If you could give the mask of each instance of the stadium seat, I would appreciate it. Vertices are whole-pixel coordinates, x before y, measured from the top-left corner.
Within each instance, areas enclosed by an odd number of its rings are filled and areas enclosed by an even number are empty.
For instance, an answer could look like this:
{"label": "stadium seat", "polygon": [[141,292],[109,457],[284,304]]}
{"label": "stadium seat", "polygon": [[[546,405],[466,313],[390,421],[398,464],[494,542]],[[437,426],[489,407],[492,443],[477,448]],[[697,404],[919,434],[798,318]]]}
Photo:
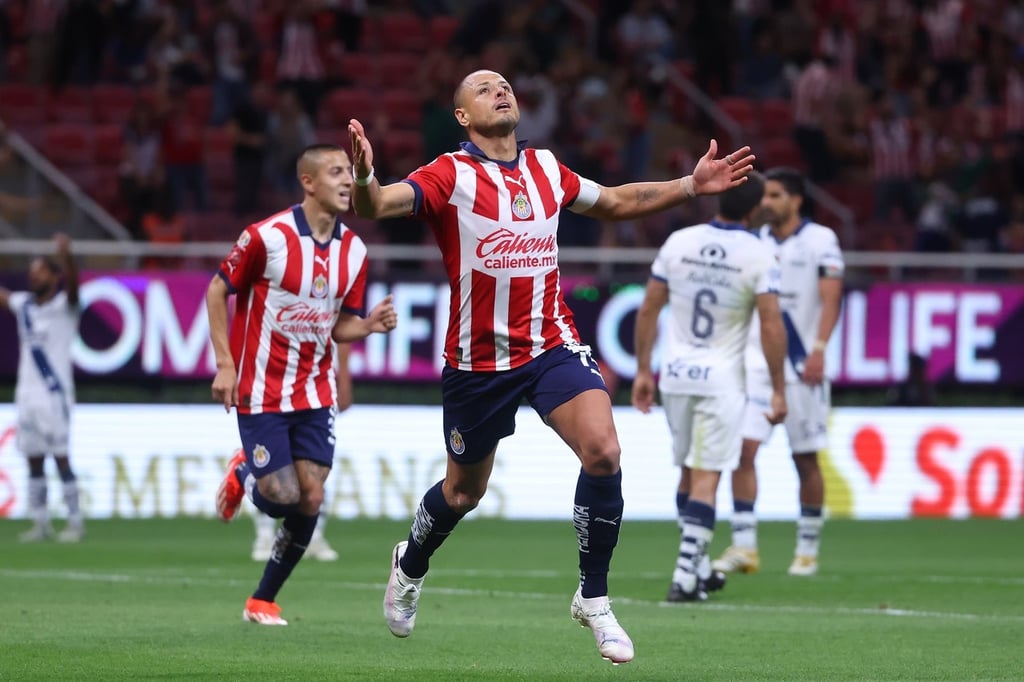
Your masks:
{"label": "stadium seat", "polygon": [[458,28],[460,23],[458,17],[438,15],[431,18],[429,23],[430,45],[434,47],[447,47]]}
{"label": "stadium seat", "polygon": [[377,61],[379,83],[385,88],[401,87],[408,83],[409,78],[416,75],[422,60],[422,56],[404,53],[387,53],[381,55]]}
{"label": "stadium seat", "polygon": [[17,127],[23,125],[36,125],[45,122],[45,91],[37,86],[18,83],[0,84],[0,118],[10,127]]}
{"label": "stadium seat", "polygon": [[51,162],[65,170],[72,167],[91,165],[94,161],[93,132],[91,126],[76,124],[59,124],[48,127],[44,133],[43,146],[43,152]]}
{"label": "stadium seat", "polygon": [[92,123],[94,116],[93,98],[91,90],[79,87],[69,86],[59,90],[48,92],[45,104],[48,121],[56,123],[80,123],[87,124]]}
{"label": "stadium seat", "polygon": [[340,76],[352,83],[355,87],[368,88],[374,88],[380,84],[378,62],[379,58],[375,55],[359,52],[346,52],[340,56]]}
{"label": "stadium seat", "polygon": [[360,89],[338,88],[333,90],[322,100],[318,114],[318,124],[324,128],[346,128],[350,118],[356,118],[365,124],[369,122],[377,110],[377,97],[366,90]]}
{"label": "stadium seat", "polygon": [[767,137],[782,136],[792,135],[793,123],[792,109],[789,101],[780,99],[768,99],[760,102],[758,110],[761,134]]}
{"label": "stadium seat", "polygon": [[381,107],[388,117],[393,127],[419,130],[422,122],[422,104],[417,94],[404,90],[397,90],[384,91],[380,98]]}
{"label": "stadium seat", "polygon": [[109,84],[99,84],[93,87],[93,99],[95,119],[97,123],[105,123],[125,125],[137,99],[142,96],[147,96],[148,92],[144,90],[140,91],[130,86]]}
{"label": "stadium seat", "polygon": [[374,32],[378,50],[389,49],[421,54],[428,50],[430,46],[430,27],[425,20],[413,13],[403,12],[395,12],[382,15],[375,20]]}
{"label": "stadium seat", "polygon": [[730,117],[743,128],[745,133],[750,133],[758,128],[757,116],[753,102],[749,99],[742,97],[721,97],[714,102]]}
{"label": "stadium seat", "polygon": [[409,173],[424,162],[423,139],[422,133],[418,131],[411,131],[397,130],[389,134],[383,141],[383,148],[392,173],[403,176]]}
{"label": "stadium seat", "polygon": [[758,162],[769,168],[780,166],[786,166],[795,168],[801,171],[806,171],[806,164],[799,148],[791,137],[782,136],[765,139],[761,142],[755,152],[758,158]]}
{"label": "stadium seat", "polygon": [[225,160],[229,161],[233,158],[234,146],[234,140],[232,135],[226,127],[217,127],[209,126],[204,131],[204,145],[205,159],[208,161],[218,161]]}
{"label": "stadium seat", "polygon": [[95,161],[102,166],[112,166],[116,168],[122,161],[123,127],[115,124],[107,124],[105,125],[96,125],[92,128],[95,150]]}

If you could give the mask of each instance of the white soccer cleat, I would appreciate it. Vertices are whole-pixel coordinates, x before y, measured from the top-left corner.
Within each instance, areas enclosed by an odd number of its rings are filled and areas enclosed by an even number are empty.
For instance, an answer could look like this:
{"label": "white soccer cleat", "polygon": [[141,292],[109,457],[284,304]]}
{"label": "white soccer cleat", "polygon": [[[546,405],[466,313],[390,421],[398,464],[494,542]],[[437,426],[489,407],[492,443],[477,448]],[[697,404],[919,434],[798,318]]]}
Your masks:
{"label": "white soccer cleat", "polygon": [[30,529],[20,534],[18,539],[23,543],[31,543],[49,540],[54,537],[54,529],[48,524],[34,524]]}
{"label": "white soccer cleat", "polygon": [[314,536],[311,540],[309,545],[306,551],[306,555],[318,561],[327,562],[331,562],[336,561],[339,557],[338,553],[329,544],[323,536]]}
{"label": "white soccer cleat", "polygon": [[803,577],[816,575],[818,571],[818,562],[816,556],[796,555],[788,570],[788,574],[792,576],[798,576]]}
{"label": "white soccer cleat", "polygon": [[407,577],[400,567],[399,562],[405,552],[408,542],[402,540],[393,549],[390,575],[383,603],[383,612],[389,629],[394,636],[403,638],[409,636],[414,628],[417,609],[417,604],[424,578],[414,579]]}
{"label": "white soccer cleat", "polygon": [[751,574],[758,572],[760,567],[759,553],[757,549],[751,549],[734,546],[730,546],[723,552],[722,556],[711,563],[712,570],[728,573],[737,572]]}
{"label": "white soccer cleat", "polygon": [[69,523],[57,536],[58,542],[65,543],[78,543],[83,539],[85,531],[84,530],[84,525],[80,523]]}
{"label": "white soccer cleat", "polygon": [[573,598],[571,605],[571,617],[578,621],[581,627],[589,627],[593,632],[600,654],[615,665],[630,662],[634,656],[634,647],[629,637],[619,624],[610,607],[610,602],[607,596],[591,598],[583,598],[578,588]]}

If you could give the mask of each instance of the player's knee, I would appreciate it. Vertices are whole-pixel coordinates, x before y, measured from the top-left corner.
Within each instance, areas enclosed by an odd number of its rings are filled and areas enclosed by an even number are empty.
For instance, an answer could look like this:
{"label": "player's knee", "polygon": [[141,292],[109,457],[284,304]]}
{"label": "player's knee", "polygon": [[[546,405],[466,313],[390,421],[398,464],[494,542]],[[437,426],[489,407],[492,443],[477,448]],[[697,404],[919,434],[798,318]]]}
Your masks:
{"label": "player's knee", "polygon": [[272,503],[280,505],[293,505],[298,504],[301,500],[301,493],[297,481],[283,479],[273,476],[269,476],[256,482],[262,496]]}
{"label": "player's knee", "polygon": [[322,489],[315,491],[304,491],[299,502],[299,509],[303,514],[312,515],[318,514],[324,499],[324,494]]}
{"label": "player's knee", "polygon": [[802,477],[813,474],[819,470],[819,466],[816,452],[808,453],[793,453],[792,457],[799,476]]}
{"label": "player's knee", "polygon": [[451,509],[457,513],[464,515],[475,509],[479,504],[485,494],[485,490],[453,490],[450,495],[446,495],[446,501]]}
{"label": "player's knee", "polygon": [[613,438],[605,440],[594,440],[584,446],[581,456],[581,462],[586,473],[597,476],[610,476],[618,472],[619,468],[621,449],[617,439]]}

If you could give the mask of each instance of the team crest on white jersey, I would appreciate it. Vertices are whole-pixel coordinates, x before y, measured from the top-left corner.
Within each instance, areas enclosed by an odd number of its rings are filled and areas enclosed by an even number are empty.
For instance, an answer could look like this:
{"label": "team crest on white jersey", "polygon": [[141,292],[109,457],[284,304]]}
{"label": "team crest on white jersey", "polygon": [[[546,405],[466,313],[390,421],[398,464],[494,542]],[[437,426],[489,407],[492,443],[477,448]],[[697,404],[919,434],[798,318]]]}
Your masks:
{"label": "team crest on white jersey", "polygon": [[453,453],[457,455],[463,454],[465,450],[465,442],[462,435],[455,426],[450,431],[450,446]]}
{"label": "team crest on white jersey", "polygon": [[710,243],[703,246],[700,250],[700,256],[705,259],[718,261],[726,258],[726,251],[722,245],[715,243]]}
{"label": "team crest on white jersey", "polygon": [[245,249],[249,244],[251,240],[251,236],[247,229],[246,231],[243,231],[237,241],[237,246],[241,249]]}
{"label": "team crest on white jersey", "polygon": [[532,207],[526,194],[520,190],[513,199],[512,204],[512,210],[515,216],[522,220],[529,219],[532,215]]}
{"label": "team crest on white jersey", "polygon": [[254,447],[253,454],[253,463],[256,468],[265,468],[270,462],[271,456],[268,449],[264,445],[258,444]]}
{"label": "team crest on white jersey", "polygon": [[326,277],[322,274],[318,274],[314,279],[311,292],[315,298],[326,298],[328,291],[328,283]]}

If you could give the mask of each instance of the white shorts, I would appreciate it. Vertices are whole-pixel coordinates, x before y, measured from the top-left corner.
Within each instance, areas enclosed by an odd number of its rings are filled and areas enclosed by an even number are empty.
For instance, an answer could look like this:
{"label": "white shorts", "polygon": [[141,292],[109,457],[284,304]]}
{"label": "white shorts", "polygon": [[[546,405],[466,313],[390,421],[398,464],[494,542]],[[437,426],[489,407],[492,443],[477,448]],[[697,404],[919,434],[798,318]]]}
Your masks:
{"label": "white shorts", "polygon": [[[784,424],[790,444],[791,452],[804,453],[816,452],[827,447],[827,422],[830,410],[830,387],[828,382],[813,386],[802,383],[787,383],[785,388],[788,413]],[[771,384],[756,384],[748,383],[746,407],[743,414],[742,438],[764,442],[769,439],[773,427],[764,415],[770,411]]]}
{"label": "white shorts", "polygon": [[694,469],[714,471],[730,471],[737,466],[740,454],[741,433],[738,427],[744,409],[745,397],[741,392],[707,396],[662,394],[662,401],[672,436],[674,463],[680,466],[685,465]]}
{"label": "white shorts", "polygon": [[67,456],[69,448],[70,422],[70,411],[65,407],[63,396],[54,393],[49,399],[37,399],[30,402],[17,404],[16,448],[25,455],[33,455],[50,454],[60,456]]}

